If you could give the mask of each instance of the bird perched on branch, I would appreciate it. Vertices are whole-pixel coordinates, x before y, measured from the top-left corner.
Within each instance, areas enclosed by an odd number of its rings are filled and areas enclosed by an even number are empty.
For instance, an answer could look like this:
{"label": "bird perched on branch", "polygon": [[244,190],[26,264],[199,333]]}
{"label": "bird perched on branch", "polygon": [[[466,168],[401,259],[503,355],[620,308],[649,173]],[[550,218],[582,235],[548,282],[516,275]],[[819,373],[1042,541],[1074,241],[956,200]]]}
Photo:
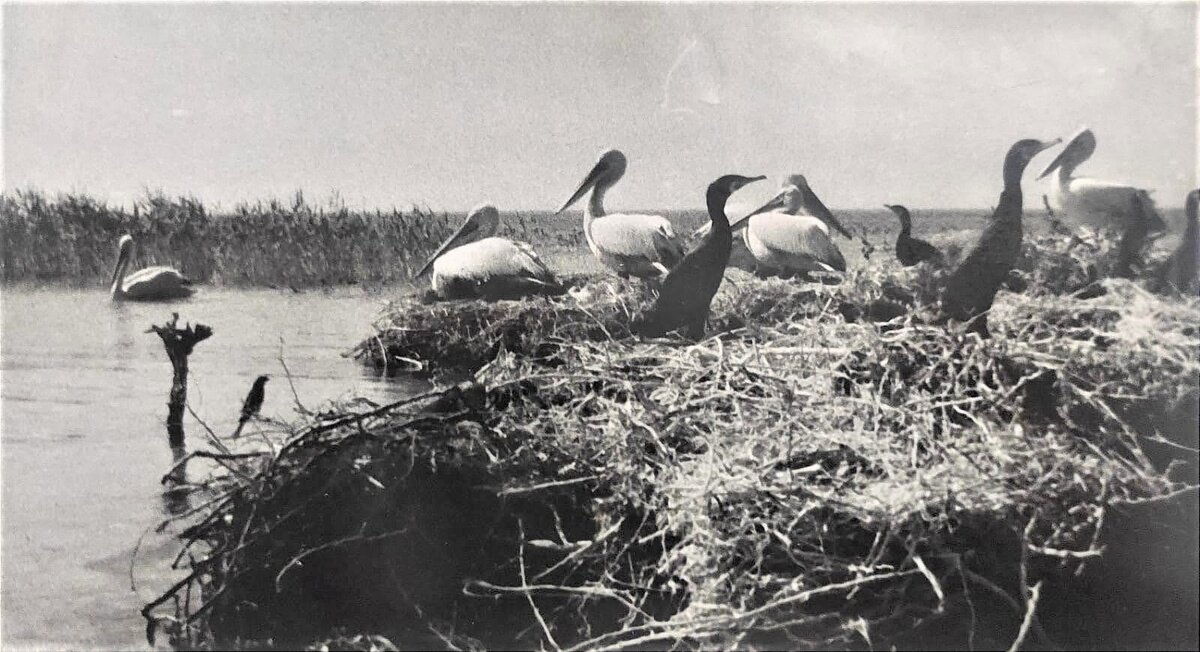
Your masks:
{"label": "bird perched on branch", "polygon": [[1006,156],[1003,168],[1004,189],[1001,194],[997,208],[976,245],[948,279],[941,298],[941,310],[944,317],[970,323],[969,331],[988,338],[987,311],[991,308],[996,294],[1014,267],[1021,253],[1023,236],[1022,217],[1023,213],[1022,176],[1030,161],[1040,152],[1059,143],[1061,139],[1046,142],[1033,139],[1023,139],[1013,144]]}
{"label": "bird perched on branch", "polygon": [[696,339],[703,335],[703,328],[712,299],[720,285],[729,260],[732,244],[732,230],[725,212],[726,200],[739,189],[752,182],[763,180],[765,176],[753,177],[726,175],[708,185],[706,200],[712,227],[695,249],[688,253],[665,277],[658,297],[653,306],[632,325],[632,331],[652,338],[686,326],[688,337]]}
{"label": "bird perched on branch", "polygon": [[901,231],[896,242],[896,252],[898,260],[906,267],[913,266],[924,261],[930,261],[936,264],[940,264],[944,261],[941,252],[931,244],[924,240],[912,237],[911,233],[912,223],[910,214],[907,208],[902,205],[888,205],[883,205],[897,215],[901,223]]}
{"label": "bird perched on branch", "polygon": [[235,438],[240,432],[245,423],[253,417],[257,416],[263,404],[265,396],[265,384],[269,380],[269,376],[265,375],[261,375],[257,377],[245,399],[241,411],[237,429],[234,434]]}

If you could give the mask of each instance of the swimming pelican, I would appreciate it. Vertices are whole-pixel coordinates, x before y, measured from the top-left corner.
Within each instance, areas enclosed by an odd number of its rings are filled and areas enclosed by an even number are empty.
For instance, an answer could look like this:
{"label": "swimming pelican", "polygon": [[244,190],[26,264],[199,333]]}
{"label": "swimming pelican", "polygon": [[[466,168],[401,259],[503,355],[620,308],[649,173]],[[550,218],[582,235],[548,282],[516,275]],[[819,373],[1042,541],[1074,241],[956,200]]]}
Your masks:
{"label": "swimming pelican", "polygon": [[737,175],[726,175],[711,183],[707,188],[706,201],[712,227],[697,248],[688,253],[683,259],[664,279],[659,295],[652,307],[632,325],[633,331],[652,338],[686,326],[687,337],[698,339],[702,334],[712,299],[720,285],[728,262],[732,245],[732,230],[725,212],[726,201],[732,193],[750,183],[766,179],[762,176],[749,178]]}
{"label": "swimming pelican", "polygon": [[776,196],[735,223],[734,228],[741,228],[746,247],[764,269],[803,274],[814,271],[846,271],[845,259],[829,234],[830,226],[848,238],[852,237],[811,189],[803,175],[791,175],[785,179],[785,184]]}
{"label": "swimming pelican", "polygon": [[129,300],[150,301],[184,298],[193,294],[190,280],[173,268],[164,266],[156,266],[148,267],[126,275],[127,270],[133,255],[135,245],[132,236],[126,234],[119,239],[118,258],[112,276],[110,290],[111,299],[115,301]]}
{"label": "swimming pelican", "polygon": [[927,260],[940,265],[943,261],[943,256],[938,249],[926,241],[911,236],[912,223],[910,214],[907,208],[902,205],[888,205],[883,206],[894,212],[901,222],[901,230],[896,243],[896,252],[898,260],[906,267],[912,266]]}
{"label": "swimming pelican", "polygon": [[535,294],[560,294],[564,289],[529,244],[493,236],[499,224],[499,212],[491,204],[483,204],[471,210],[461,227],[445,241],[412,278],[418,278],[433,266],[432,285],[435,294],[444,299],[481,297],[489,300],[520,297]]}
{"label": "swimming pelican", "polygon": [[591,195],[584,212],[584,232],[589,248],[599,260],[625,278],[632,276],[647,278],[665,274],[683,258],[684,251],[669,221],[661,216],[642,214],[618,214],[606,215],[603,206],[604,193],[623,176],[627,165],[626,156],[614,149],[605,152],[571,197],[556,213],[562,213],[591,189]]}
{"label": "swimming pelican", "polygon": [[1155,211],[1146,191],[1126,184],[1110,182],[1091,178],[1072,176],[1077,166],[1090,158],[1096,149],[1096,137],[1090,129],[1082,128],[1068,143],[1060,153],[1037,178],[1042,179],[1057,170],[1057,175],[1053,178],[1049,196],[1050,201],[1068,222],[1100,229],[1114,229],[1123,230],[1131,220],[1141,218],[1133,214],[1131,210],[1133,195],[1143,194],[1151,213],[1149,233],[1158,233],[1166,230],[1166,225],[1160,215]]}
{"label": "swimming pelican", "polygon": [[1033,139],[1023,139],[1012,145],[1006,156],[1003,168],[1004,189],[992,218],[975,246],[948,279],[941,298],[941,308],[944,316],[960,321],[972,321],[968,330],[989,337],[986,312],[991,308],[997,292],[1014,266],[1021,252],[1023,235],[1022,230],[1023,200],[1021,185],[1021,177],[1028,164],[1036,154],[1059,143],[1061,139],[1046,142]]}
{"label": "swimming pelican", "polygon": [[1197,213],[1200,206],[1200,189],[1194,189],[1187,195],[1185,208],[1187,221],[1182,241],[1171,257],[1156,270],[1155,279],[1158,291],[1170,287],[1181,293],[1195,293],[1200,255],[1200,218]]}

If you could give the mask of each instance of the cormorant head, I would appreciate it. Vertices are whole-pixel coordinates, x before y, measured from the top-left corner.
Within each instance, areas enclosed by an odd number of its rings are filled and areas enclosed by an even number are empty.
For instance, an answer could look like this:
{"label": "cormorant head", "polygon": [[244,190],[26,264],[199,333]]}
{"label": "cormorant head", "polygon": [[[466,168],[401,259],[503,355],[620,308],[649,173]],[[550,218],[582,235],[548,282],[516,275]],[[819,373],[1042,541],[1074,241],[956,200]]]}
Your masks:
{"label": "cormorant head", "polygon": [[1011,146],[1006,156],[1004,166],[1004,177],[1006,185],[1015,184],[1019,185],[1021,176],[1029,163],[1037,154],[1060,143],[1061,139],[1057,138],[1050,141],[1042,141],[1035,139],[1023,139],[1018,141]]}
{"label": "cormorant head", "polygon": [[731,174],[720,177],[708,186],[707,196],[711,199],[720,199],[723,205],[724,200],[743,187],[751,183],[764,180],[766,176],[748,177]]}

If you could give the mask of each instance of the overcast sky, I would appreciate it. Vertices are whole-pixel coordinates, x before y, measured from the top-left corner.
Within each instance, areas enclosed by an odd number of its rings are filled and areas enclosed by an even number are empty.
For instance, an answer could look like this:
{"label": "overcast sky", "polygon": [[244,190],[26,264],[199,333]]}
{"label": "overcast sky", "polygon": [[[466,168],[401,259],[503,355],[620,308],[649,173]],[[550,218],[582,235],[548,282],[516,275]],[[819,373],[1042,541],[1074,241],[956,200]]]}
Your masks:
{"label": "overcast sky", "polygon": [[[609,209],[702,207],[705,184],[723,173],[766,174],[773,178],[800,171],[829,206],[982,207],[996,204],[1003,153],[1016,138],[1067,136],[1086,124],[1096,132],[1098,151],[1079,173],[1150,187],[1161,205],[1177,206],[1196,183],[1196,8],[1190,4],[819,3],[769,4],[222,4],[28,5],[3,7],[4,187],[83,191],[120,202],[148,186],[224,204],[303,191],[316,199],[337,190],[351,207],[425,206],[458,211],[487,199],[504,208],[557,209],[606,147],[621,148],[630,159],[627,175],[608,196]],[[1040,192],[1030,174],[1025,190]],[[1053,154],[1033,162],[1038,172]]]}

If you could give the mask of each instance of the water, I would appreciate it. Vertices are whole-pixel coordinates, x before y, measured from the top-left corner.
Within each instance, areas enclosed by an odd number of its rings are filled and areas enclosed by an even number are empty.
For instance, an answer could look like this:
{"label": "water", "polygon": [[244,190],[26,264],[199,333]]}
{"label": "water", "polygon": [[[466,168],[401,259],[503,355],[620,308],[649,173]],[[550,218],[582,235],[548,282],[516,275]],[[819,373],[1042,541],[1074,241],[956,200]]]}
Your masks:
{"label": "water", "polygon": [[[147,649],[139,608],[181,575],[168,569],[177,547],[169,534],[146,533],[131,574],[131,555],[140,537],[168,514],[159,479],[172,462],[163,426],[172,371],[158,336],[144,331],[178,311],[182,321],[199,321],[214,328],[214,336],[198,345],[190,360],[189,404],[217,433],[231,433],[246,393],[257,374],[271,374],[262,415],[287,420],[295,419],[295,402],[278,358],[282,350],[300,401],[311,409],[332,398],[360,395],[383,402],[425,389],[418,381],[383,380],[340,355],[365,334],[382,301],[380,296],[348,291],[339,293],[204,289],[190,300],[168,304],[112,304],[104,291],[10,288],[3,289],[2,382],[2,549],[0,613],[2,647]],[[193,449],[202,446],[201,426],[188,415],[185,424]]]}

